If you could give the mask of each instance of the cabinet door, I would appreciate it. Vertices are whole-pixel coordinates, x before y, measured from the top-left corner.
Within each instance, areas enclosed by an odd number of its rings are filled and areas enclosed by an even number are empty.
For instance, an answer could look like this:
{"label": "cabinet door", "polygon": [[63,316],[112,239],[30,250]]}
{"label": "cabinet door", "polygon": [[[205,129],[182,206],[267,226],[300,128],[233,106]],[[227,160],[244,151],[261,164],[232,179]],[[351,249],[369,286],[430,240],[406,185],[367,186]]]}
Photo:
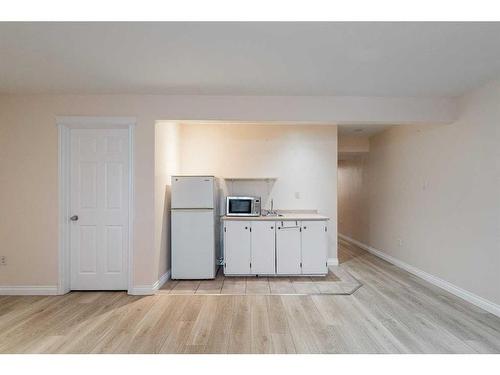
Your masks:
{"label": "cabinet door", "polygon": [[295,222],[277,222],[276,239],[276,248],[277,274],[288,275],[301,274],[301,240],[300,223],[293,221]]}
{"label": "cabinet door", "polygon": [[326,221],[302,221],[302,274],[327,274],[328,241],[326,229]]}
{"label": "cabinet door", "polygon": [[251,228],[251,273],[253,274],[266,275],[275,274],[275,233],[276,223],[267,221],[252,221]]}
{"label": "cabinet door", "polygon": [[225,265],[224,270],[224,274],[237,275],[245,275],[250,274],[251,250],[251,241],[250,222],[246,221],[224,221],[224,261]]}

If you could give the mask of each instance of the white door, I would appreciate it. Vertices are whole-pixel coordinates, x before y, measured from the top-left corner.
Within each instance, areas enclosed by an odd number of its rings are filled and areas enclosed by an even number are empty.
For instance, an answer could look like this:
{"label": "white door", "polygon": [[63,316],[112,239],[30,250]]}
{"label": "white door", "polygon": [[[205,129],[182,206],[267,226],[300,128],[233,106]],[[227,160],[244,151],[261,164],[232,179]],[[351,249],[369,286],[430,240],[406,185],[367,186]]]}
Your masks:
{"label": "white door", "polygon": [[172,254],[172,279],[211,279],[215,277],[215,248],[214,211],[211,209],[176,209],[171,211],[171,232]]}
{"label": "white door", "polygon": [[302,221],[302,274],[326,274],[328,270],[327,267],[327,261],[328,241],[326,229],[326,221]]}
{"label": "white door", "polygon": [[230,275],[246,275],[250,274],[251,250],[251,242],[250,221],[224,221],[224,273]]}
{"label": "white door", "polygon": [[279,223],[278,221],[276,233],[276,258],[277,266],[276,264],[277,274],[288,275],[292,275],[301,274],[301,240],[300,223],[293,221],[284,221]]}
{"label": "white door", "polygon": [[71,290],[126,290],[128,277],[128,261],[129,173],[129,152],[128,129],[71,129],[70,190],[70,213],[72,217],[70,225]]}
{"label": "white door", "polygon": [[172,179],[171,194],[172,200],[171,205],[172,209],[197,208],[205,209],[210,208],[214,208],[214,199],[215,195],[214,178],[213,176],[173,176]]}
{"label": "white door", "polygon": [[275,274],[275,233],[276,223],[271,221],[252,221],[251,228],[251,273],[261,275],[270,275]]}

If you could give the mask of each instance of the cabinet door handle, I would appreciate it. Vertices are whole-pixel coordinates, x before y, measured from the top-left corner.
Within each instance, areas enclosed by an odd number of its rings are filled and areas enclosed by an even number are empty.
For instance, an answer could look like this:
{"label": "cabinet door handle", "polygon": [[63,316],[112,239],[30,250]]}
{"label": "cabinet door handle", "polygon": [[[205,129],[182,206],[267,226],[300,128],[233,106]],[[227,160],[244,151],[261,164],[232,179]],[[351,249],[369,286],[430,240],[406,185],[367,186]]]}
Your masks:
{"label": "cabinet door handle", "polygon": [[247,228],[249,227],[245,227],[245,230],[249,229]]}

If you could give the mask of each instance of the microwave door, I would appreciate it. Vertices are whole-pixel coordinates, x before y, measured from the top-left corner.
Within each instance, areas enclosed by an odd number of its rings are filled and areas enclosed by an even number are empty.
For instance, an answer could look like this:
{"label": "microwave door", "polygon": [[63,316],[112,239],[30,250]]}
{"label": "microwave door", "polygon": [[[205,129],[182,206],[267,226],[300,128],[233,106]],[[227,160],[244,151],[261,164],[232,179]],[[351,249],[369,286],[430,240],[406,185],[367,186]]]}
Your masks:
{"label": "microwave door", "polygon": [[252,214],[253,210],[253,200],[245,198],[228,198],[227,203],[227,215],[234,216],[248,216]]}
{"label": "microwave door", "polygon": [[251,201],[249,200],[231,200],[230,203],[230,209],[232,213],[237,214],[245,214],[247,215],[251,213]]}

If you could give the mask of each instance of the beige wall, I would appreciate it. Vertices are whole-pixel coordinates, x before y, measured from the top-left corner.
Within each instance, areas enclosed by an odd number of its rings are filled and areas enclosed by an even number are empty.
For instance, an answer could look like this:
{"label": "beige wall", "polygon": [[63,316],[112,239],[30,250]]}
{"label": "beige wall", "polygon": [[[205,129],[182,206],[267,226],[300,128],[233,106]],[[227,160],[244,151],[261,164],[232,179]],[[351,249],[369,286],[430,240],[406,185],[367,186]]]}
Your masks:
{"label": "beige wall", "polygon": [[[151,286],[165,267],[167,259],[161,253],[155,233],[155,217],[164,207],[164,202],[159,201],[155,206],[155,124],[157,120],[183,118],[198,120],[298,120],[310,119],[315,120],[357,117],[358,109],[366,104],[368,99],[347,99],[347,107],[340,105],[338,98],[324,98],[320,100],[308,98],[264,97],[236,97],[136,95],[0,95],[0,254],[7,257],[7,266],[2,266],[0,273],[0,286],[56,286],[58,282],[58,134],[56,123],[56,116],[131,116],[137,119],[134,148],[134,186],[135,198],[133,234],[134,238],[133,271],[133,285],[138,286]],[[418,118],[413,101],[406,101],[405,109],[392,105],[393,100],[389,100],[372,112],[372,116],[383,118]],[[454,102],[446,101],[444,112],[441,105],[421,100],[418,104],[430,110],[431,114],[444,121],[453,115]],[[363,110],[359,117],[369,116],[371,110]],[[291,114],[290,104],[296,109]]]}
{"label": "beige wall", "polygon": [[348,136],[340,135],[338,142],[338,149],[339,153],[360,153],[369,152],[369,137],[353,136]]}
{"label": "beige wall", "polygon": [[292,125],[208,124],[191,125],[181,125],[181,170],[183,174],[211,174],[221,177],[275,177],[276,181],[250,181],[229,183],[225,188],[232,194],[252,193],[262,195],[263,208],[269,208],[270,199],[274,198],[274,207],[278,209],[313,209],[332,218],[330,225],[330,258],[337,258],[336,232],[337,202],[336,198],[337,180],[337,126]]}
{"label": "beige wall", "polygon": [[159,278],[167,272],[170,268],[170,218],[171,196],[171,176],[180,173],[180,159],[179,124],[175,122],[160,121],[155,124],[155,250],[157,269],[157,278]]}
{"label": "beige wall", "polygon": [[134,243],[134,269],[133,276],[135,285],[151,285],[154,279],[151,271],[154,266],[153,249],[154,203],[153,195],[154,161],[154,114],[157,110],[155,106],[134,97],[113,96],[1,96],[0,101],[0,206],[0,222],[1,254],[7,256],[8,265],[1,268],[0,285],[32,285],[55,286],[58,282],[58,132],[55,121],[58,115],[121,116],[135,116],[137,120],[134,149],[135,178],[134,183],[135,194]]}
{"label": "beige wall", "polygon": [[500,303],[500,88],[500,82],[493,82],[461,98],[459,119],[451,125],[410,127],[395,127],[371,139],[368,163],[369,185],[369,239],[358,239],[389,255],[495,303]]}
{"label": "beige wall", "polygon": [[367,153],[360,153],[338,162],[338,231],[343,234],[349,237],[365,243],[369,243],[369,191],[367,162],[368,158]]}
{"label": "beige wall", "polygon": [[0,273],[0,286],[56,286],[58,279],[58,137],[55,121],[57,116],[131,116],[137,118],[134,148],[134,171],[135,213],[133,229],[134,243],[134,286],[152,285],[163,268],[158,242],[155,236],[155,215],[164,209],[164,202],[155,202],[155,121],[163,119],[265,121],[288,121],[361,122],[365,121],[388,122],[448,122],[456,116],[455,102],[451,99],[433,100],[426,99],[322,97],[238,97],[216,96],[111,95],[0,95],[0,254],[7,256],[8,266],[2,266]]}

